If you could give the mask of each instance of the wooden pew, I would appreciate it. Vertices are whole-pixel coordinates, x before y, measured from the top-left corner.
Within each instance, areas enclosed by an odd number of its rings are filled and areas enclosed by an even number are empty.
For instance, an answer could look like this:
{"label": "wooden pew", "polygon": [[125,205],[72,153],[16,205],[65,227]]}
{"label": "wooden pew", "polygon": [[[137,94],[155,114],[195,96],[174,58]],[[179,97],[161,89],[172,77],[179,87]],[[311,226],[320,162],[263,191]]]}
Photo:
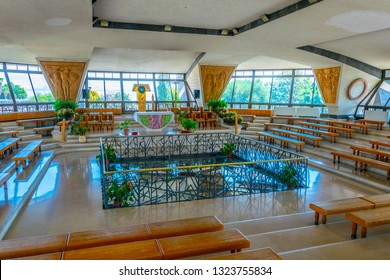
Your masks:
{"label": "wooden pew", "polygon": [[326,220],[328,215],[338,214],[353,211],[363,210],[368,209],[385,207],[390,206],[390,194],[381,194],[377,195],[372,195],[360,197],[335,200],[312,203],[308,206],[315,211],[315,220],[314,224],[318,226],[319,216],[322,215],[322,223],[326,225]]}
{"label": "wooden pew", "polygon": [[385,123],[385,121],[371,120],[369,120],[361,119],[357,121],[361,124],[368,124],[376,126],[377,130],[382,130],[383,126]]}
{"label": "wooden pew", "polygon": [[60,235],[41,236],[22,238],[15,239],[9,240],[4,240],[0,241],[0,259],[6,259],[24,257],[38,255],[60,252],[65,251],[68,238],[68,234],[58,234]]}
{"label": "wooden pew", "polygon": [[264,141],[274,144],[276,140],[280,142],[280,146],[283,148],[288,148],[289,143],[290,144],[295,145],[296,149],[297,152],[302,150],[305,143],[302,141],[290,138],[279,136],[272,133],[264,132],[258,132],[256,133],[258,136],[259,140],[261,140],[261,137],[264,137]]}
{"label": "wooden pew", "polygon": [[257,249],[244,251],[233,254],[213,256],[213,257],[202,258],[202,260],[282,260],[282,257],[275,252],[275,251],[270,248],[260,248],[262,249]]}
{"label": "wooden pew", "polygon": [[12,138],[16,138],[16,136],[18,133],[18,131],[4,131],[0,132],[0,137],[3,136],[8,136]]}
{"label": "wooden pew", "polygon": [[57,253],[44,254],[38,255],[27,256],[25,257],[15,258],[12,260],[61,260],[62,258],[63,253],[61,252],[55,252]]}
{"label": "wooden pew", "polygon": [[5,187],[3,188],[7,188],[7,181],[11,175],[11,174],[6,172],[1,174],[0,175],[0,187],[3,186]]}
{"label": "wooden pew", "polygon": [[352,145],[350,146],[351,150],[352,148],[353,154],[360,155],[360,152],[363,152],[375,155],[377,160],[386,161],[390,158],[390,152],[378,149],[376,149],[364,146]]}
{"label": "wooden pew", "polygon": [[19,166],[20,161],[21,162],[24,169],[26,167],[26,163],[29,159],[31,161],[33,156],[37,154],[39,152],[41,152],[41,146],[43,141],[41,140],[36,140],[31,142],[14,156],[13,158],[12,156],[12,160],[15,161],[15,166],[16,170]]}
{"label": "wooden pew", "polygon": [[134,242],[95,247],[75,250],[71,250],[63,252],[63,260],[162,260],[162,255],[157,240],[152,239],[150,240],[138,241]]}
{"label": "wooden pew", "polygon": [[284,127],[285,129],[294,130],[304,133],[310,133],[314,135],[323,137],[324,136],[329,137],[330,142],[336,142],[336,137],[339,137],[340,135],[339,133],[335,132],[330,132],[328,131],[311,128],[299,126],[291,125],[284,125]]}
{"label": "wooden pew", "polygon": [[238,229],[231,229],[231,230],[194,234],[181,236],[158,239],[159,246],[161,250],[164,259],[176,259],[192,257],[200,255],[216,253],[225,251],[240,252],[241,250],[250,246],[250,242]]}
{"label": "wooden pew", "polygon": [[123,243],[152,239],[176,236],[206,232],[219,231],[225,228],[216,216],[206,216],[203,217],[184,219],[136,225],[108,228],[70,233],[67,248],[68,250],[72,250],[92,247]]}
{"label": "wooden pew", "polygon": [[345,213],[349,211],[363,210],[373,208],[375,208],[375,204],[366,200],[365,200],[360,197],[350,198],[330,201],[326,201],[314,203],[310,203],[309,208],[315,211],[315,219],[314,224],[317,225],[319,224],[319,216],[322,215],[322,224],[326,224],[327,218],[328,215],[332,215],[336,214]]}
{"label": "wooden pew", "polygon": [[36,134],[46,135],[50,135],[53,130],[54,130],[54,126],[48,126],[46,127],[41,127],[33,128],[33,130],[35,133]]}
{"label": "wooden pew", "polygon": [[331,153],[333,156],[333,160],[334,164],[336,162],[336,158],[338,158],[338,163],[340,163],[340,159],[341,157],[355,161],[355,170],[357,169],[358,165],[359,163],[360,165],[360,170],[367,170],[367,166],[370,165],[378,168],[383,169],[387,172],[387,179],[390,179],[390,163],[385,162],[364,157],[356,155],[351,154],[346,152],[338,151],[332,151]]}
{"label": "wooden pew", "polygon": [[337,131],[345,132],[347,138],[352,138],[352,134],[354,131],[354,129],[350,128],[340,127],[336,126],[326,125],[308,122],[301,122],[300,125],[303,126],[311,127],[317,129],[322,129],[326,130],[330,132],[339,132]]}
{"label": "wooden pew", "polygon": [[58,118],[56,117],[51,117],[47,118],[41,118],[31,119],[19,120],[15,122],[20,126],[24,126],[25,128],[25,124],[35,124],[35,127],[40,127],[44,125],[45,123],[49,122],[53,124],[54,125]]}
{"label": "wooden pew", "polygon": [[9,151],[13,151],[14,147],[18,148],[18,142],[22,141],[21,140],[20,138],[9,138],[1,142],[0,143],[0,158],[4,158],[3,157],[5,153],[5,152]]}
{"label": "wooden pew", "polygon": [[322,139],[322,137],[316,136],[298,132],[294,132],[289,130],[279,129],[272,128],[271,131],[274,132],[278,133],[286,137],[290,137],[291,136],[295,137],[299,140],[301,141],[305,141],[309,140],[313,142],[313,147],[320,147],[320,143]]}
{"label": "wooden pew", "polygon": [[379,149],[379,147],[385,147],[390,148],[390,143],[388,142],[386,142],[378,140],[370,140],[369,142],[372,146],[372,148],[377,149]]}
{"label": "wooden pew", "polygon": [[367,234],[367,228],[381,225],[390,224],[390,207],[381,207],[383,208],[378,208],[361,211],[351,212],[346,213],[345,216],[346,219],[351,220],[352,224],[352,229],[351,238],[355,239],[357,236],[357,230],[358,226],[361,226],[361,238],[365,238]]}

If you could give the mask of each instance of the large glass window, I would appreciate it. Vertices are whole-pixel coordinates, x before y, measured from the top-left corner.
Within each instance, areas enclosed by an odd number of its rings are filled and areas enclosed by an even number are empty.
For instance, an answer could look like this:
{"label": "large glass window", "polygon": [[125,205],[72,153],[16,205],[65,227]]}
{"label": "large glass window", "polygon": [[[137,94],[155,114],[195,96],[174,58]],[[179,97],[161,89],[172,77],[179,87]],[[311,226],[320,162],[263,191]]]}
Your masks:
{"label": "large glass window", "polygon": [[38,102],[54,102],[55,100],[53,95],[43,75],[44,74],[30,74],[31,79],[34,89],[36,97]]}
{"label": "large glass window", "polygon": [[32,87],[29,77],[30,76],[26,73],[9,73],[10,84],[17,103],[36,103],[36,101]]}
{"label": "large glass window", "polygon": [[236,71],[233,75],[221,97],[224,100],[229,103],[230,107],[251,108],[272,108],[275,106],[299,106],[301,105],[309,107],[318,106],[325,107],[312,71],[311,69],[295,69],[273,70],[258,70]]}
{"label": "large glass window", "polygon": [[4,72],[0,72],[0,100],[1,104],[12,104],[13,102],[11,94],[5,78]]}

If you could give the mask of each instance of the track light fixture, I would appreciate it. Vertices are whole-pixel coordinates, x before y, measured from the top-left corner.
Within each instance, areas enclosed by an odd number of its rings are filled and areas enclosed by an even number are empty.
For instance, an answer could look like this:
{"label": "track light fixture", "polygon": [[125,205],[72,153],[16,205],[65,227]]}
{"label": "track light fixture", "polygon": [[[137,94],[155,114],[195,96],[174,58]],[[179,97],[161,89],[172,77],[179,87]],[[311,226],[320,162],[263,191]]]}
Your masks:
{"label": "track light fixture", "polygon": [[266,15],[264,14],[260,16],[261,21],[264,23],[268,22],[269,21],[269,17]]}
{"label": "track light fixture", "polygon": [[234,35],[236,35],[240,32],[235,28],[234,28],[230,31],[232,31]]}

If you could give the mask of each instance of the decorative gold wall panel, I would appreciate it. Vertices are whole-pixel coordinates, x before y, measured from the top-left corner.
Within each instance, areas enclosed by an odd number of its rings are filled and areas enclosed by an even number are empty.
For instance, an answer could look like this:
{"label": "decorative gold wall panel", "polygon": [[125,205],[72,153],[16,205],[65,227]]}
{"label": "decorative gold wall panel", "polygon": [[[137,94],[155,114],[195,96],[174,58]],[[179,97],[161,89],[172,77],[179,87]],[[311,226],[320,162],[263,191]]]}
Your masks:
{"label": "decorative gold wall panel", "polygon": [[40,61],[40,64],[43,71],[51,89],[56,100],[60,99],[61,100],[78,101],[78,93],[81,88],[82,79],[86,70],[86,62],[75,62],[53,61]]}
{"label": "decorative gold wall panel", "polygon": [[325,103],[330,104],[336,104],[340,74],[340,67],[335,67],[333,68],[315,69],[314,72],[317,79],[320,90]]}
{"label": "decorative gold wall panel", "polygon": [[218,66],[200,65],[201,73],[202,83],[204,98],[204,103],[207,104],[211,100],[219,100],[236,67],[234,66]]}

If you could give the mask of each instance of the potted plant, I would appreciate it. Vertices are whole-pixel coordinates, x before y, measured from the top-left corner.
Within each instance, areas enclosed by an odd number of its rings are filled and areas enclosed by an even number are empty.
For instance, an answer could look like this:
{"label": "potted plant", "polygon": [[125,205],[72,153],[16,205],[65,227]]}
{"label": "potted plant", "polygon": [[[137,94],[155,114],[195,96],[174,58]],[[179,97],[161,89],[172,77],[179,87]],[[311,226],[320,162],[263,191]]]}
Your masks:
{"label": "potted plant", "polygon": [[232,158],[233,154],[234,150],[235,152],[236,146],[234,143],[224,143],[224,147],[220,149],[220,151],[221,153],[229,158]]}
{"label": "potted plant", "polygon": [[130,129],[130,121],[126,120],[124,121],[123,121],[116,127],[119,129],[123,130],[124,135],[127,135],[125,136],[129,135]]}
{"label": "potted plant", "polygon": [[292,188],[297,187],[297,182],[296,177],[297,173],[296,169],[289,165],[286,165],[278,175],[278,180],[289,188]]}
{"label": "potted plant", "polygon": [[198,123],[195,121],[189,118],[184,118],[181,120],[181,124],[184,130],[182,133],[187,133],[195,131],[198,127]]}
{"label": "potted plant", "polygon": [[121,183],[118,183],[118,181],[116,178],[109,186],[107,189],[107,194],[106,192],[107,198],[112,201],[113,201],[114,205],[115,206],[119,207],[124,206],[130,206],[130,203],[135,201],[134,190],[133,186],[129,180],[125,180]]}
{"label": "potted plant", "polygon": [[[111,146],[107,146],[109,147],[103,147],[104,157],[107,170],[108,168],[110,163],[115,163],[117,160],[117,155],[116,149]],[[96,156],[97,163],[100,165],[101,164],[102,158],[100,154]]]}
{"label": "potted plant", "polygon": [[80,126],[75,129],[75,135],[78,135],[79,137],[79,142],[81,143],[85,143],[87,141],[86,137],[87,127],[80,127]]}

